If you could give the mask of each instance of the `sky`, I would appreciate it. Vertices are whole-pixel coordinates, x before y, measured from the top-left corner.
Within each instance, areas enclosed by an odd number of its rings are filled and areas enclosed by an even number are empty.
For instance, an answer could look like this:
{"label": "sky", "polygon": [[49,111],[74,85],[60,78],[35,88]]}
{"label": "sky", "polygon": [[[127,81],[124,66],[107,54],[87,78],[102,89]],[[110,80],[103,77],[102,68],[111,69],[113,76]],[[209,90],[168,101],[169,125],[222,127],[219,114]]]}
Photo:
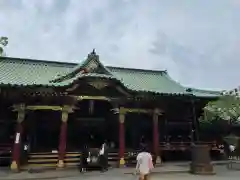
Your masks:
{"label": "sky", "polygon": [[0,0],[0,35],[9,37],[9,43],[5,50],[7,56],[79,63],[95,48],[100,57],[100,61],[105,65],[160,70],[166,70],[173,79],[185,86],[206,89],[221,90],[234,88],[240,85],[240,0],[118,0]]}

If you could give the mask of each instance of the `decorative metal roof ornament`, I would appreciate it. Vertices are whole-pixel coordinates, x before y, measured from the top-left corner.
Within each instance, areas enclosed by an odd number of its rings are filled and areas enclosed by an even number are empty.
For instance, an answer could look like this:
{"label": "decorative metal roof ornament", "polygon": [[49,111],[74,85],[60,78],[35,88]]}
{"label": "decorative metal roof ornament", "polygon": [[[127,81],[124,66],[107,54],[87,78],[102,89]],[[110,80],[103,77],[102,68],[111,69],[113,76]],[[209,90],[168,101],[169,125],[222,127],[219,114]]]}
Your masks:
{"label": "decorative metal roof ornament", "polygon": [[90,85],[99,90],[100,90],[106,87],[107,85],[108,87],[108,83],[107,83],[103,81],[92,81],[94,82],[89,82]]}
{"label": "decorative metal roof ornament", "polygon": [[95,48],[93,48],[92,54],[96,55]]}
{"label": "decorative metal roof ornament", "polygon": [[91,61],[86,65],[85,69],[89,72],[94,70],[98,68],[99,64],[98,65],[99,57],[96,53],[94,48],[93,51],[89,54],[88,55],[88,59]]}
{"label": "decorative metal roof ornament", "polygon": [[95,49],[93,49],[93,51],[89,54],[88,55],[88,59],[98,59],[100,57],[96,54]]}

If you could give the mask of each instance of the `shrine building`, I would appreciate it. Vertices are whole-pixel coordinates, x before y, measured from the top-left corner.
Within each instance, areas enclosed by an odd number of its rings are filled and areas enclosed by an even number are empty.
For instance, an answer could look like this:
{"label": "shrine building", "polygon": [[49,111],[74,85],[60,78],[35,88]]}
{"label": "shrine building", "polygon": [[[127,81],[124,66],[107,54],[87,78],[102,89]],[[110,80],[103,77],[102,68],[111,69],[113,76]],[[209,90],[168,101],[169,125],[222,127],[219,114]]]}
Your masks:
{"label": "shrine building", "polygon": [[[216,99],[220,96],[220,92],[203,90],[185,87],[173,80],[166,71],[149,70],[104,66],[94,50],[80,64],[7,57],[0,57],[0,152],[8,148],[11,155],[11,170],[17,170],[29,167],[56,167],[60,168],[78,165],[82,145],[87,144],[93,147],[98,147],[106,140],[111,146],[109,153],[109,162],[118,166],[127,165],[129,157],[139,149],[139,143],[142,137],[151,148],[151,152],[156,160],[160,157],[164,159],[164,154],[177,151],[189,151],[191,143],[199,141],[198,128],[198,118],[201,114],[204,106],[210,101]],[[24,144],[28,146],[28,152],[25,160],[21,157]]]}

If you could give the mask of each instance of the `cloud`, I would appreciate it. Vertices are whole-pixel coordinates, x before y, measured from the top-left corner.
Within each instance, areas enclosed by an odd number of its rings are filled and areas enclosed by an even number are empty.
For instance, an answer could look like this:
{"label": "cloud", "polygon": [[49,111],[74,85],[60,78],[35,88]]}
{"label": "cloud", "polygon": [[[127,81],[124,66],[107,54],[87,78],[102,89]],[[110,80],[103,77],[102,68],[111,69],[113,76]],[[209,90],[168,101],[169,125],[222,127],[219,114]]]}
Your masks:
{"label": "cloud", "polygon": [[239,49],[240,37],[240,26],[239,22],[240,18],[240,5],[238,0],[203,0],[199,1],[195,0],[171,0],[167,1],[163,0],[93,0],[91,1],[83,0],[0,0],[0,35],[9,36],[9,45],[6,49],[7,54],[10,56],[52,60],[74,62],[81,62],[94,47],[100,55],[101,60],[108,65],[140,68],[157,69],[167,69],[171,76],[182,84],[199,88],[222,89],[234,88],[239,85],[240,68],[240,53]]}

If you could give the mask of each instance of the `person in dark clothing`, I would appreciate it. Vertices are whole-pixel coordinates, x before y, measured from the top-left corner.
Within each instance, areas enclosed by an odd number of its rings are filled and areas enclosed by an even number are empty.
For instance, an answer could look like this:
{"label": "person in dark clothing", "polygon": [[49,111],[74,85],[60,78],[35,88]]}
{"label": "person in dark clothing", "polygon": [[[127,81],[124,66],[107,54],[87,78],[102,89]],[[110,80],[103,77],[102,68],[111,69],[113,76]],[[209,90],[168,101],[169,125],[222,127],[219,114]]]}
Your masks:
{"label": "person in dark clothing", "polygon": [[88,164],[87,160],[89,152],[88,147],[87,145],[84,145],[82,152],[80,156],[80,171],[82,172],[86,172],[86,169]]}
{"label": "person in dark clothing", "polygon": [[142,149],[146,149],[147,148],[147,144],[144,136],[142,136],[140,140],[139,148]]}
{"label": "person in dark clothing", "polygon": [[101,167],[101,171],[103,172],[108,170],[108,158],[107,147],[106,143],[103,143],[99,152],[99,163]]}
{"label": "person in dark clothing", "polygon": [[30,151],[30,144],[29,137],[27,137],[26,140],[25,139],[21,145],[21,159],[20,160],[21,164],[27,164],[28,160],[28,154]]}

